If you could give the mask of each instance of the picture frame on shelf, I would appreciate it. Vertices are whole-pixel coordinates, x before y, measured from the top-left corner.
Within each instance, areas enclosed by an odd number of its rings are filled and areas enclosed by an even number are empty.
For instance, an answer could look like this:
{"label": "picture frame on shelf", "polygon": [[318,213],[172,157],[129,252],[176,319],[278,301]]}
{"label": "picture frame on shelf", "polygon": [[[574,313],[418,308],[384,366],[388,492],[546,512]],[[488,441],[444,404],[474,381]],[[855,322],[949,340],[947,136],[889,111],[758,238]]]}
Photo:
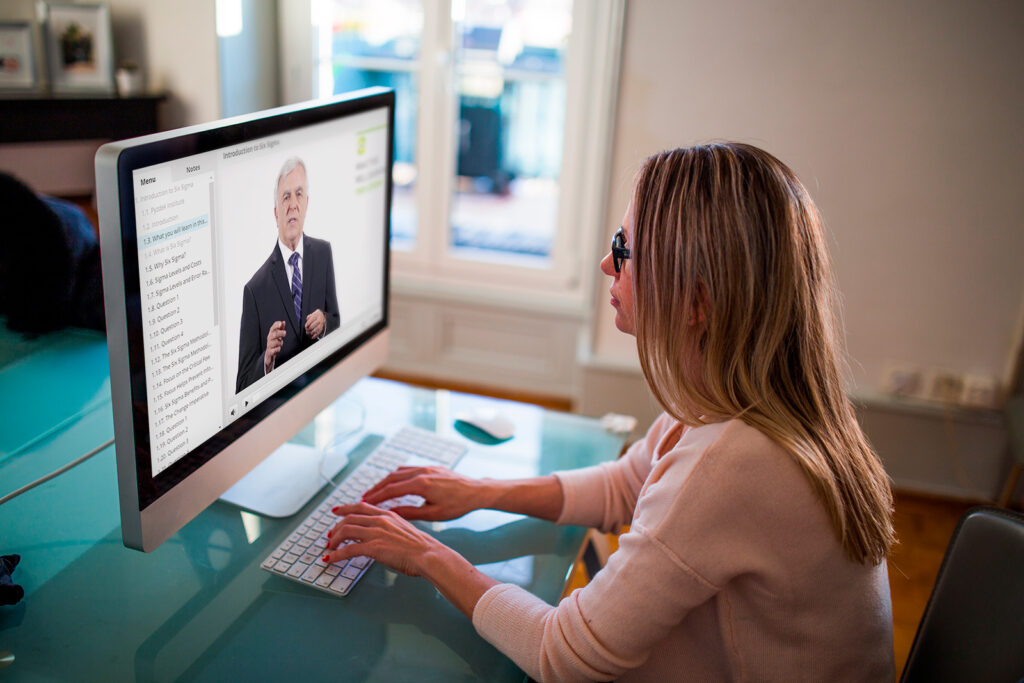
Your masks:
{"label": "picture frame on shelf", "polygon": [[0,21],[0,91],[16,91],[20,92],[37,90],[39,86],[36,64],[32,24],[28,22],[20,22]]}
{"label": "picture frame on shelf", "polygon": [[41,2],[39,6],[51,93],[57,94],[115,94],[113,46],[109,7],[104,4],[80,4]]}

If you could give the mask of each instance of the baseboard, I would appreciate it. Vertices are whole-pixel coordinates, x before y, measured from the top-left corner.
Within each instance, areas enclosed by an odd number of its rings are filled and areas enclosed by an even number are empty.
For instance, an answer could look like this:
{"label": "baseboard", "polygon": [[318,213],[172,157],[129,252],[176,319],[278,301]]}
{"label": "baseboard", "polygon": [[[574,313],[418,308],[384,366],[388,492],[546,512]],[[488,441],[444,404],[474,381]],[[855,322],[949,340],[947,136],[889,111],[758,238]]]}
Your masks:
{"label": "baseboard", "polygon": [[975,411],[937,406],[931,407],[889,399],[866,398],[855,401],[858,418],[867,436],[881,458],[897,489],[916,493],[972,502],[992,502],[998,496],[1009,468],[1006,433],[1000,414],[995,411]]}

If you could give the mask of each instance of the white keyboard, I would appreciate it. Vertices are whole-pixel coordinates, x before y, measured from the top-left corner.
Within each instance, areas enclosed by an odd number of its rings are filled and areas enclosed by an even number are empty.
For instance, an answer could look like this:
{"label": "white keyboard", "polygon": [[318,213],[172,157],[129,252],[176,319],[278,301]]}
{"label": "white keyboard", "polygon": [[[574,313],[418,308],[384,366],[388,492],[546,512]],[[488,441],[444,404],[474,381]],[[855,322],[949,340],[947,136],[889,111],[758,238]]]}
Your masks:
{"label": "white keyboard", "polygon": [[[363,493],[394,470],[403,465],[414,466],[443,465],[452,468],[468,449],[464,443],[413,427],[402,427],[398,432],[383,442],[316,507],[261,564],[262,569],[337,596],[345,596],[374,561],[364,555],[341,562],[328,564],[323,561],[327,541],[326,532],[336,524],[337,517],[330,511],[335,505],[358,502]],[[417,496],[406,496],[385,502],[381,507],[421,505],[424,500]]]}

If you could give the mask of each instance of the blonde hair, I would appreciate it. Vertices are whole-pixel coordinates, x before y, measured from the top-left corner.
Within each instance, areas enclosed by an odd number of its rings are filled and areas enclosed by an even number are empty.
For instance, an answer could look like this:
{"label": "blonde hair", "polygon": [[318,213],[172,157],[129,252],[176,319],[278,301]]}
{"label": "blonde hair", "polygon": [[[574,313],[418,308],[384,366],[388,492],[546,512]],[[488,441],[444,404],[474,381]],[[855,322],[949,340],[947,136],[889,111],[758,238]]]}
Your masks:
{"label": "blonde hair", "polygon": [[637,341],[642,370],[654,394],[669,414],[685,424],[698,425],[703,415],[712,420],[740,418],[791,452],[824,502],[843,547],[853,560],[874,564],[883,560],[893,542],[892,497],[887,475],[860,428],[845,390],[842,372],[841,326],[835,316],[836,297],[821,218],[805,187],[788,167],[767,152],[746,144],[718,143],[659,153],[645,160],[634,186],[632,250]]}

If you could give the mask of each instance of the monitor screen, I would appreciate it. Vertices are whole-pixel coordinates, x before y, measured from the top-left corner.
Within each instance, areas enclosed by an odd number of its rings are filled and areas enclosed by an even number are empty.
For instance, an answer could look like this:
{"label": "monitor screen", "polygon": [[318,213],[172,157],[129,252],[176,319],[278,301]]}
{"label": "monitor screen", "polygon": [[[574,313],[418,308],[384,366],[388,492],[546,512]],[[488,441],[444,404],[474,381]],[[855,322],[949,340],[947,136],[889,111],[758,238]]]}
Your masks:
{"label": "monitor screen", "polygon": [[357,380],[384,361],[388,320],[388,258],[394,95],[384,88],[105,145],[96,155],[96,174],[123,536],[126,545],[150,551],[218,497]]}

